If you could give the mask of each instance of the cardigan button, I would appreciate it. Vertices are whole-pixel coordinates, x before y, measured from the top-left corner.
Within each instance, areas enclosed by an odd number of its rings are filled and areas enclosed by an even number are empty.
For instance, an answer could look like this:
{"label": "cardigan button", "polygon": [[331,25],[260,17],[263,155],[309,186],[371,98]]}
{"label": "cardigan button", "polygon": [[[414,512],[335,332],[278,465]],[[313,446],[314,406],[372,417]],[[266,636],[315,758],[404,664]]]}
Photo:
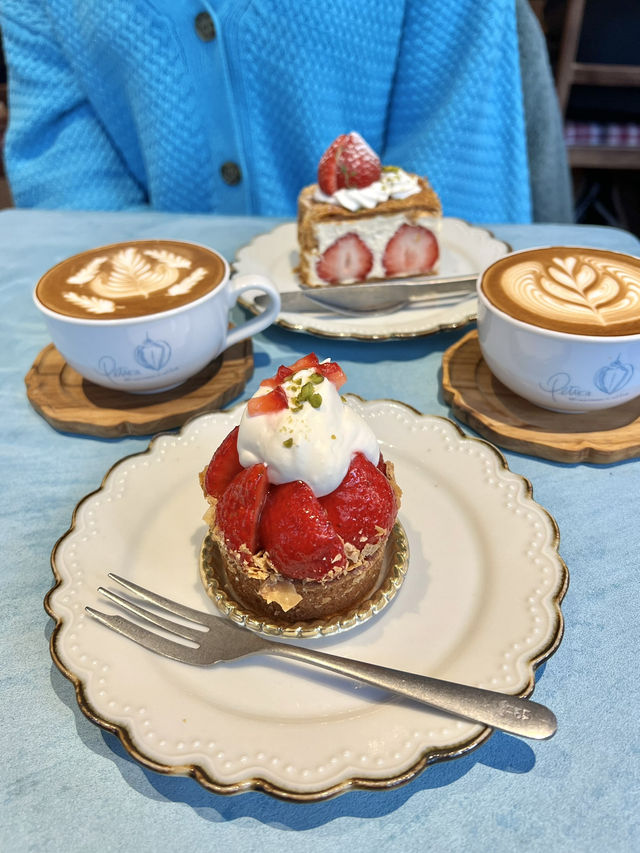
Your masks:
{"label": "cardigan button", "polygon": [[223,180],[227,185],[232,186],[239,184],[242,178],[242,174],[239,166],[234,161],[227,161],[220,166],[220,170]]}
{"label": "cardigan button", "polygon": [[216,30],[214,22],[210,14],[203,10],[202,12],[198,13],[195,19],[195,28],[198,35],[202,41],[208,42],[214,40],[216,36]]}

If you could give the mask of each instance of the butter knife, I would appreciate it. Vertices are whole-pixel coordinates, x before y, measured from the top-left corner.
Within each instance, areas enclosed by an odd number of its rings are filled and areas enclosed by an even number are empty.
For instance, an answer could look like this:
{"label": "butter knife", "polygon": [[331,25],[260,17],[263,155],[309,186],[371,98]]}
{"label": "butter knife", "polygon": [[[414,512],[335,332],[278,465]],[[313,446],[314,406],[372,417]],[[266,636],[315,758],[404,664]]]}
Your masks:
{"label": "butter knife", "polygon": [[[410,303],[423,303],[426,307],[430,305],[434,307],[468,298],[475,294],[477,275],[471,275],[442,278],[425,278],[403,281],[348,285],[333,285],[315,288],[306,287],[300,290],[281,292],[281,310],[287,312],[317,312],[323,309],[346,314],[373,314],[388,311],[402,307]],[[267,296],[259,295],[253,300],[259,308],[267,305]]]}

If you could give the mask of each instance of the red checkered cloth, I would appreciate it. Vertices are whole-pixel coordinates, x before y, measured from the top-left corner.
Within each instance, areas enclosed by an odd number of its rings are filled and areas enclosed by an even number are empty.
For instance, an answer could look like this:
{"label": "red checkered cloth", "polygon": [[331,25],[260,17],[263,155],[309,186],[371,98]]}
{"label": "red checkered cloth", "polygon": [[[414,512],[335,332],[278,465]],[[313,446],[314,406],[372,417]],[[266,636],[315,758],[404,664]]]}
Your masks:
{"label": "red checkered cloth", "polygon": [[609,124],[574,122],[565,123],[564,137],[567,146],[589,146],[636,147],[640,147],[640,124]]}

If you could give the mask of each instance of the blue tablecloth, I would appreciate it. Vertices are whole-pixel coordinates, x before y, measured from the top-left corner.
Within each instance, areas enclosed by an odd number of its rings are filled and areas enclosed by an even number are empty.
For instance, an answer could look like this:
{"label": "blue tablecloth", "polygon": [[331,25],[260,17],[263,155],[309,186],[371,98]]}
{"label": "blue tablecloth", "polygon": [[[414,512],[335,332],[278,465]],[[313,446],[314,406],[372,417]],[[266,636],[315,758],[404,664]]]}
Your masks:
{"label": "blue tablecloth", "polygon": [[[75,503],[96,487],[115,460],[146,447],[147,438],[104,440],[56,432],[28,405],[23,378],[40,350],[48,343],[44,323],[31,302],[31,291],[38,277],[53,264],[76,251],[122,239],[164,237],[211,244],[231,259],[238,247],[277,224],[274,220],[148,214],[54,213],[10,210],[0,213],[0,324],[2,340],[1,418],[2,615],[0,625],[3,790],[0,837],[5,851],[176,850],[280,851],[289,848],[334,852],[357,845],[363,849],[534,851],[624,851],[638,849],[640,764],[637,709],[640,705],[638,629],[640,621],[640,462],[632,461],[610,465],[558,464],[507,451],[510,468],[532,481],[535,498],[555,517],[561,532],[560,550],[572,576],[563,607],[566,623],[565,640],[539,676],[534,698],[553,708],[559,720],[558,734],[547,742],[528,742],[498,733],[466,757],[433,766],[408,785],[393,791],[348,793],[326,803],[289,804],[256,792],[229,798],[208,793],[193,780],[156,774],[132,760],[115,737],[94,726],[78,709],[72,686],[51,662],[47,646],[52,626],[41,603],[53,580],[48,560],[53,543],[67,529]],[[407,340],[386,342],[328,341],[274,327],[254,339],[255,371],[245,397],[278,365],[312,350],[340,361],[349,378],[349,388],[366,398],[393,397],[431,414],[451,415],[441,396],[439,377],[442,355],[467,329]],[[489,226],[515,248],[555,243],[601,246],[640,254],[639,241],[622,231],[594,226]]]}

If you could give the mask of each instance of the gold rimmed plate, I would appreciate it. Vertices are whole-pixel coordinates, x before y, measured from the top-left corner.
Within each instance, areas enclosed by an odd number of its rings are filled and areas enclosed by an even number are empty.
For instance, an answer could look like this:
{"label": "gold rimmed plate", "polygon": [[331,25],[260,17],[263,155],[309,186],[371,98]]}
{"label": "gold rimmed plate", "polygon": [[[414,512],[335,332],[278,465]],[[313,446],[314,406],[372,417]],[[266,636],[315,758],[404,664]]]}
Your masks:
{"label": "gold rimmed plate", "polygon": [[[196,417],[178,433],[156,436],[145,451],[122,459],[111,468],[100,487],[77,505],[70,529],[62,536],[51,554],[55,585],[46,597],[46,607],[55,622],[50,648],[55,663],[74,684],[79,705],[90,720],[116,734],[133,757],[155,771],[192,776],[212,792],[228,794],[257,789],[293,801],[321,800],[352,789],[388,789],[410,780],[435,761],[461,756],[488,739],[492,730],[395,699],[381,691],[279,659],[250,658],[204,670],[152,654],[90,619],[83,608],[110,609],[97,591],[111,571],[200,610],[216,611],[199,577],[199,554],[208,528],[202,518],[206,507],[197,477],[214,450],[240,419],[242,406]],[[402,403],[384,400],[367,402],[348,394],[345,399],[372,427],[404,493],[399,516],[411,553],[410,567],[390,607],[351,630],[311,639],[315,648],[356,659],[523,696],[533,692],[536,667],[557,649],[562,636],[561,602],[569,577],[558,551],[558,532],[552,517],[534,501],[528,481],[509,470],[503,456],[487,442],[466,436],[448,419],[420,414]],[[536,688],[543,702],[545,677]]]}
{"label": "gold rimmed plate", "polygon": [[[434,308],[422,303],[412,303],[398,310],[376,316],[344,316],[318,306],[318,312],[281,312],[276,324],[293,331],[304,332],[324,337],[364,340],[386,340],[424,336],[443,330],[464,326],[476,319],[477,300],[474,298]],[[436,278],[478,275],[487,266],[510,251],[510,246],[494,237],[487,229],[472,225],[460,219],[444,217],[438,235],[441,254]],[[295,221],[279,225],[271,231],[260,235],[238,250],[233,266],[236,273],[258,273],[268,276],[281,292],[300,292],[304,289],[295,272],[298,262],[297,227]],[[261,309],[256,302],[260,292],[247,291],[238,301],[255,314],[260,313]]]}
{"label": "gold rimmed plate", "polygon": [[360,626],[379,613],[395,598],[406,576],[409,559],[408,541],[402,525],[396,522],[386,543],[384,557],[377,580],[370,595],[357,605],[324,620],[309,620],[292,623],[282,619],[267,619],[238,601],[229,585],[223,561],[215,543],[209,535],[205,537],[200,556],[200,573],[202,582],[209,596],[223,615],[248,629],[267,636],[297,639],[308,639],[331,636]]}

